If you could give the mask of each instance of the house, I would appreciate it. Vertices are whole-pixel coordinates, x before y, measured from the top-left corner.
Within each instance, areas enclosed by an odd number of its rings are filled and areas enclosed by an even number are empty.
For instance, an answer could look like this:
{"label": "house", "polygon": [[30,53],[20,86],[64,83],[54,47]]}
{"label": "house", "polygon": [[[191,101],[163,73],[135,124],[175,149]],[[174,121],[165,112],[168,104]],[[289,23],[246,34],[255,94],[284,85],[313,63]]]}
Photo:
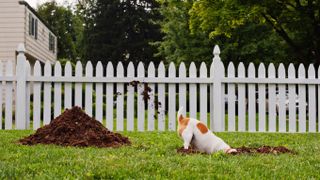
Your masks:
{"label": "house", "polygon": [[57,38],[50,27],[37,13],[28,3],[24,1],[12,0],[0,0],[0,61],[13,61],[14,68],[16,64],[16,57],[17,53],[16,50],[19,43],[24,43],[26,51],[26,56],[32,66],[37,59],[41,62],[45,62],[48,60],[53,63],[57,60]]}

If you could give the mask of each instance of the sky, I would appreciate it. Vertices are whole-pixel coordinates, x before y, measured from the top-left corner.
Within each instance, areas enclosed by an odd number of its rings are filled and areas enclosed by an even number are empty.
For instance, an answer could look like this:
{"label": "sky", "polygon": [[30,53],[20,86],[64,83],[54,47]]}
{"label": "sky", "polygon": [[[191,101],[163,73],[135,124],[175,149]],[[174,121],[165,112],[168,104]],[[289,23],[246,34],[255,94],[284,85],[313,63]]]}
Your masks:
{"label": "sky", "polygon": [[[53,1],[51,0],[24,0],[29,3],[29,5],[35,9],[37,8],[37,5],[39,5],[45,2]],[[56,2],[60,5],[66,5],[71,4],[76,2],[76,0],[56,0]]]}

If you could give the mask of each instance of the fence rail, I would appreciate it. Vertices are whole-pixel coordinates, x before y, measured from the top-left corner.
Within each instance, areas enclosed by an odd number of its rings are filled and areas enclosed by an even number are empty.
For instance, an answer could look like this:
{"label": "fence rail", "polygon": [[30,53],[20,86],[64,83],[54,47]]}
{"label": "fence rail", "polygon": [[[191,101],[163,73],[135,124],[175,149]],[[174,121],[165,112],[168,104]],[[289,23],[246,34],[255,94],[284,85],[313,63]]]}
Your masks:
{"label": "fence rail", "polygon": [[261,63],[257,69],[251,62],[247,69],[241,62],[237,67],[231,62],[226,69],[219,57],[220,53],[218,46],[214,48],[214,57],[209,69],[203,62],[198,70],[193,62],[188,69],[183,62],[177,68],[172,62],[167,70],[162,62],[157,68],[152,62],[146,67],[141,61],[136,68],[131,62],[126,68],[120,61],[115,67],[110,63],[104,68],[100,61],[94,69],[90,61],[84,67],[81,62],[77,62],[74,70],[69,61],[64,67],[58,62],[53,65],[48,62],[42,67],[38,60],[32,68],[24,55],[25,51],[23,45],[19,45],[18,50],[16,73],[14,73],[12,62],[5,63],[5,70],[0,63],[0,88],[2,92],[0,96],[0,114],[1,120],[0,129],[36,129],[48,123],[66,108],[70,108],[75,105],[82,107],[89,115],[93,116],[110,129],[120,131],[126,130],[131,131],[176,130],[176,110],[181,106],[186,107],[184,113],[200,120],[209,126],[212,131],[284,132],[320,132],[320,95],[319,69],[317,75],[314,66],[310,65],[307,70],[301,64],[297,70],[291,63],[287,70],[282,63],[277,69],[272,63],[267,66]]}

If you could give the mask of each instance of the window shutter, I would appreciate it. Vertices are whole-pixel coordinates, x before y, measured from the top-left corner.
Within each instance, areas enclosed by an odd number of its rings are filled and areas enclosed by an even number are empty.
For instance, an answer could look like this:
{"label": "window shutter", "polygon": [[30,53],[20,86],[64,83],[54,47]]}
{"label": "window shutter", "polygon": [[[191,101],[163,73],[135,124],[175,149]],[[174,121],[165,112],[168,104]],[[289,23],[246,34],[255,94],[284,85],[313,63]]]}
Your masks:
{"label": "window shutter", "polygon": [[49,50],[51,50],[51,33],[49,33]]}
{"label": "window shutter", "polygon": [[32,16],[30,12],[29,15],[29,35],[32,35]]}
{"label": "window shutter", "polygon": [[35,39],[37,39],[38,31],[38,20],[36,18],[35,23]]}
{"label": "window shutter", "polygon": [[35,30],[34,23],[35,25],[35,20],[32,16],[32,33],[33,37],[35,33],[34,34]]}
{"label": "window shutter", "polygon": [[55,53],[55,37],[53,36],[52,35],[53,39],[52,37],[53,45],[53,53]]}
{"label": "window shutter", "polygon": [[52,47],[52,36],[50,32],[49,35],[49,50],[52,51],[53,50]]}

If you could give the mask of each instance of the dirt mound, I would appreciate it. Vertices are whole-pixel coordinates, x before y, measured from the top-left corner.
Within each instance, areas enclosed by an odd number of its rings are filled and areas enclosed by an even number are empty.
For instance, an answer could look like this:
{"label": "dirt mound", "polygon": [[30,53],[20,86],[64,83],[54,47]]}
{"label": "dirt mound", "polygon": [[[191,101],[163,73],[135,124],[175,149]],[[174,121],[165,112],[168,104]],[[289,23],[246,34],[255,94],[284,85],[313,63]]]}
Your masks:
{"label": "dirt mound", "polygon": [[[251,154],[255,153],[266,154],[278,154],[287,153],[291,153],[293,154],[294,152],[283,146],[274,147],[268,146],[263,146],[256,148],[241,146],[243,147],[235,148],[236,150],[237,148],[237,152],[231,154],[237,155],[238,154]],[[183,154],[197,154],[202,153],[191,147],[187,150],[186,150],[182,147],[181,147],[177,149],[177,152]]]}
{"label": "dirt mound", "polygon": [[85,147],[89,146],[102,147],[116,147],[127,144],[131,144],[128,138],[121,135],[117,133],[113,133],[106,128],[98,121],[89,116],[79,107],[74,107],[71,109],[66,109],[61,115],[56,118],[49,124],[42,127],[37,130],[35,134],[29,136],[19,140],[19,144],[20,143],[24,145],[47,144],[52,144],[64,146],[74,146]]}

